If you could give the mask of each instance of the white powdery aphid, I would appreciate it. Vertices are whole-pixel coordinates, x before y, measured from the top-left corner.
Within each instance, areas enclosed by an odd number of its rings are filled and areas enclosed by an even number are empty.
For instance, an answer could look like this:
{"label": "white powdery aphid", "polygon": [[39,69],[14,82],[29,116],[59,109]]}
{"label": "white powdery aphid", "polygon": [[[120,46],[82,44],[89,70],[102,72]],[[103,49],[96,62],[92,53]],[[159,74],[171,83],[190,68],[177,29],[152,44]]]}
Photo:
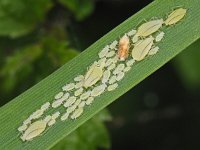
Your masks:
{"label": "white powdery aphid", "polygon": [[108,70],[113,70],[116,66],[116,64],[114,64],[110,65],[107,69]]}
{"label": "white powdery aphid", "polygon": [[86,99],[90,96],[91,92],[92,91],[88,91],[84,93],[80,96],[81,101],[82,100],[85,100]]}
{"label": "white powdery aphid", "polygon": [[23,121],[23,124],[27,125],[30,124],[32,119],[31,118],[30,116],[28,119],[27,117],[27,119]]}
{"label": "white powdery aphid", "polygon": [[30,119],[32,119],[30,120],[39,118],[43,115],[44,111],[41,109],[36,110],[32,115],[31,113]]}
{"label": "white powdery aphid", "polygon": [[155,40],[156,42],[160,42],[164,37],[165,33],[163,32],[161,32],[156,36]]}
{"label": "white powdery aphid", "polygon": [[21,125],[23,126],[18,127],[18,131],[21,132],[25,131],[26,130],[28,126],[25,124]]}
{"label": "white powdery aphid", "polygon": [[56,122],[56,120],[55,119],[51,119],[47,124],[49,125],[47,126],[51,126],[55,124]]}
{"label": "white powdery aphid", "polygon": [[73,112],[77,107],[77,105],[73,105],[69,107],[68,106],[67,113],[71,114],[69,113]]}
{"label": "white powdery aphid", "polygon": [[109,84],[112,84],[116,82],[117,80],[116,81],[117,77],[118,76],[114,75],[110,77],[112,78],[109,79]]}
{"label": "white powdery aphid", "polygon": [[78,96],[82,94],[84,89],[82,88],[80,88],[74,92],[74,96]]}
{"label": "white powdery aphid", "polygon": [[65,101],[69,98],[70,94],[69,93],[65,93],[61,99],[63,100],[61,101]]}
{"label": "white powdery aphid", "polygon": [[85,76],[84,81],[84,87],[86,88],[90,87],[100,80],[103,74],[103,69],[105,65],[104,63],[100,64],[96,63],[98,62],[93,62],[95,63],[90,67]]}
{"label": "white powdery aphid", "polygon": [[118,41],[116,40],[114,41],[110,44],[110,49],[116,49],[116,47],[118,43]]}
{"label": "white powdery aphid", "polygon": [[59,99],[57,100],[52,103],[52,107],[55,108],[56,108],[62,105],[63,101],[63,99]]}
{"label": "white powdery aphid", "polygon": [[132,30],[127,33],[128,36],[132,36],[136,34],[137,30],[133,30],[135,29]]}
{"label": "white powdery aphid", "polygon": [[147,22],[143,24],[139,27],[137,32],[136,35],[136,36],[145,37],[146,37],[154,33],[159,30],[162,26],[164,22],[163,19],[157,19],[159,20],[154,20]]}
{"label": "white powdery aphid", "polygon": [[61,116],[61,121],[64,121],[68,119],[69,115],[69,113],[67,112],[65,113]]}
{"label": "white powdery aphid", "polygon": [[80,99],[76,100],[76,102],[74,104],[76,107],[80,104],[82,100]]}
{"label": "white powdery aphid", "polygon": [[119,64],[113,72],[114,75],[115,73],[115,75],[124,70],[125,66],[125,64],[121,64],[123,63]]}
{"label": "white powdery aphid", "polygon": [[115,55],[115,51],[111,51],[109,52],[108,52],[106,56],[107,58],[112,57]]}
{"label": "white powdery aphid", "polygon": [[103,58],[104,57],[108,54],[109,50],[109,46],[107,44],[106,48],[105,46],[101,52],[99,52],[98,56],[99,54],[99,58]]}
{"label": "white powdery aphid", "polygon": [[54,98],[56,99],[60,99],[63,95],[65,93],[62,92],[58,92],[60,93],[56,94]]}
{"label": "white powdery aphid", "polygon": [[120,61],[125,61],[126,59],[127,58],[128,58],[129,53],[130,43],[129,39],[127,35],[125,35],[120,39],[119,43],[119,47],[118,50],[117,55]]}
{"label": "white powdery aphid", "polygon": [[101,84],[103,85],[100,85],[94,88],[93,89],[91,92],[91,96],[95,97],[101,95],[105,90],[107,86],[105,84]]}
{"label": "white powdery aphid", "polygon": [[47,116],[42,120],[45,121],[47,123],[53,118],[49,115]]}
{"label": "white powdery aphid", "polygon": [[75,119],[79,117],[80,117],[83,112],[83,108],[79,107],[81,108],[76,109],[71,116],[71,119]]}
{"label": "white powdery aphid", "polygon": [[102,83],[104,83],[108,82],[109,78],[110,78],[111,72],[110,70],[106,70],[103,75],[102,79]]}
{"label": "white powdery aphid", "polygon": [[105,68],[106,67],[110,66],[113,62],[113,59],[111,58],[107,60],[105,64]]}
{"label": "white powdery aphid", "polygon": [[76,97],[75,96],[71,96],[71,98],[70,96],[68,100],[67,98],[67,100],[64,104],[64,107],[68,107],[74,104],[76,100]]}
{"label": "white powdery aphid", "polygon": [[112,91],[116,89],[118,86],[118,84],[116,82],[115,84],[109,85],[107,89],[108,91]]}
{"label": "white powdery aphid", "polygon": [[99,59],[97,63],[100,64],[105,64],[107,59],[106,57]]}
{"label": "white powdery aphid", "polygon": [[154,55],[159,51],[159,47],[157,46],[153,48],[149,51],[148,55]]}
{"label": "white powdery aphid", "polygon": [[22,140],[25,141],[30,141],[34,138],[38,136],[45,130],[46,126],[46,122],[45,122],[42,120],[38,121],[37,121],[31,124],[29,127],[24,133],[21,137]]}
{"label": "white powdery aphid", "polygon": [[153,44],[153,41],[154,39],[151,35],[150,37],[140,41],[136,44],[132,51],[132,55],[133,59],[137,61],[141,61],[148,53],[151,48],[152,48]]}
{"label": "white powdery aphid", "polygon": [[90,97],[86,100],[85,104],[88,105],[92,104],[93,100],[94,102],[94,97]]}
{"label": "white powdery aphid", "polygon": [[133,59],[131,59],[127,61],[126,64],[127,66],[131,67],[135,62],[135,60]]}
{"label": "white powdery aphid", "polygon": [[126,72],[130,71],[132,69],[130,68],[132,67],[129,66],[125,67],[123,71]]}
{"label": "white powdery aphid", "polygon": [[84,76],[83,75],[79,75],[73,79],[75,80],[73,81],[80,82],[78,81],[83,81],[84,80]]}
{"label": "white powdery aphid", "polygon": [[60,116],[60,112],[59,111],[55,112],[54,115],[53,113],[51,117],[52,119],[56,119]]}
{"label": "white powdery aphid", "polygon": [[117,75],[116,80],[119,81],[123,79],[125,75],[125,73],[123,72],[119,72]]}
{"label": "white powdery aphid", "polygon": [[68,84],[67,84],[64,86],[62,88],[63,91],[70,91],[74,89],[75,85],[74,83],[70,83]]}
{"label": "white powdery aphid", "polygon": [[46,110],[50,107],[50,102],[48,102],[44,103],[41,107],[41,110],[45,111]]}
{"label": "white powdery aphid", "polygon": [[85,82],[81,81],[75,84],[75,88],[77,89],[82,87],[84,83]]}
{"label": "white powdery aphid", "polygon": [[183,8],[179,8],[179,9],[174,10],[168,17],[165,21],[166,26],[167,25],[171,25],[175,24],[182,19],[185,15],[187,11],[187,10]]}
{"label": "white powdery aphid", "polygon": [[78,105],[79,109],[81,107],[82,109],[85,105],[86,103],[87,102],[83,101]]}

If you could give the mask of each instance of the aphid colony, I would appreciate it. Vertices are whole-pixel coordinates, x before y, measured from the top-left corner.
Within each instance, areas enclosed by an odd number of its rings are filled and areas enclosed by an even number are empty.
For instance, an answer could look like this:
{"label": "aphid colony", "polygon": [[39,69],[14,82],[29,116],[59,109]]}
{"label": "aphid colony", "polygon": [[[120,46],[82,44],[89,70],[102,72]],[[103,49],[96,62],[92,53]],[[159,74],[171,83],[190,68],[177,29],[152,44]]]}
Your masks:
{"label": "aphid colony", "polygon": [[[65,121],[68,119],[76,119],[81,116],[84,111],[85,107],[90,105],[94,102],[95,98],[107,91],[113,91],[120,85],[120,81],[124,78],[127,72],[130,71],[134,63],[138,61],[142,61],[144,59],[148,56],[155,55],[159,51],[159,47],[155,44],[161,41],[164,37],[165,33],[159,31],[163,25],[170,26],[168,25],[173,25],[180,21],[184,17],[186,13],[186,9],[180,8],[175,10],[168,16],[166,20],[160,19],[152,20],[143,24],[139,26],[137,30],[133,29],[126,33],[118,40],[113,41],[110,45],[106,45],[98,54],[99,60],[95,61],[89,68],[84,75],[79,75],[75,77],[73,82],[67,84],[62,87],[62,91],[58,92],[54,97],[53,103],[47,102],[29,116],[17,130],[22,133],[21,139],[24,141],[29,141],[43,133],[47,127],[54,125],[59,117],[61,121]],[[59,111],[55,111],[52,115],[48,115],[44,116],[44,114],[51,106],[54,110],[61,106],[64,107],[66,111],[61,114]]]}

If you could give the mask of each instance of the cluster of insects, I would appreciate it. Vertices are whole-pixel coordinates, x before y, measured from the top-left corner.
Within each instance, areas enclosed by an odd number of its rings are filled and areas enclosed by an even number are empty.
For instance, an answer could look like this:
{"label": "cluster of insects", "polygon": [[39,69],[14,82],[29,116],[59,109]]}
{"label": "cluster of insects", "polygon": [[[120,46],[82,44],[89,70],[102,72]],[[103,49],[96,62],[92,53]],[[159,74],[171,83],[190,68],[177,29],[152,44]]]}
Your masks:
{"label": "cluster of insects", "polygon": [[[98,54],[99,59],[97,60],[90,66],[85,75],[80,75],[76,76],[72,82],[67,84],[62,87],[62,91],[56,94],[53,103],[47,102],[41,106],[41,108],[32,113],[23,123],[17,130],[22,134],[21,139],[24,141],[29,141],[43,133],[47,127],[49,127],[55,124],[57,119],[60,118],[61,121],[65,121],[68,119],[76,119],[81,116],[85,108],[90,105],[94,102],[95,98],[107,91],[109,92],[114,90],[119,87],[120,82],[125,76],[126,73],[131,69],[135,62],[141,61],[147,57],[151,55],[155,55],[159,51],[159,47],[155,44],[161,41],[164,37],[165,33],[160,31],[163,25],[170,26],[168,25],[173,25],[180,21],[185,15],[187,10],[182,8],[178,8],[168,15],[167,20],[160,19],[154,20],[144,23],[137,28],[139,29],[133,29],[125,34],[118,40],[113,41],[111,44],[105,46]],[[54,112],[53,114],[44,116],[44,114],[48,109],[53,108],[57,108],[61,106],[64,107],[66,111],[62,114],[58,111]]]}

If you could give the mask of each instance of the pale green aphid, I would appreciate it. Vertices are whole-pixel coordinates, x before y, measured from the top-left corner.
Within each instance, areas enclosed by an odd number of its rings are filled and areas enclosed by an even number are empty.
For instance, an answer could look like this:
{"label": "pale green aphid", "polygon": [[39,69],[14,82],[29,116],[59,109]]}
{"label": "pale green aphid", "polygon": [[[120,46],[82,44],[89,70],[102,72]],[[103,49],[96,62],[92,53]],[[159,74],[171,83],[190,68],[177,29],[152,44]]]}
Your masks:
{"label": "pale green aphid", "polygon": [[71,114],[70,113],[74,111],[77,107],[76,105],[71,105],[73,106],[68,107],[67,112],[67,113]]}
{"label": "pale green aphid", "polygon": [[79,117],[79,115],[80,117],[83,112],[83,108],[79,108],[75,110],[71,116],[71,119],[75,119]]}
{"label": "pale green aphid", "polygon": [[132,42],[135,43],[139,40],[139,39],[138,35],[136,35],[132,38]]}
{"label": "pale green aphid", "polygon": [[105,90],[107,86],[105,84],[101,84],[103,85],[100,85],[94,88],[93,89],[91,92],[91,96],[95,97],[101,95]]}
{"label": "pale green aphid", "polygon": [[82,100],[80,99],[76,100],[76,102],[74,104],[76,107],[80,104]]}
{"label": "pale green aphid", "polygon": [[18,127],[18,131],[21,132],[25,131],[27,128],[28,127],[27,124],[23,124],[22,126]]}
{"label": "pale green aphid", "polygon": [[130,71],[132,69],[130,68],[132,67],[129,66],[125,67],[123,71],[126,72]]}
{"label": "pale green aphid", "polygon": [[65,113],[61,116],[61,121],[64,121],[68,119],[69,115],[69,113],[67,112]]}
{"label": "pale green aphid", "polygon": [[69,98],[70,94],[69,93],[65,93],[61,99],[63,100],[61,101],[65,101]]}
{"label": "pale green aphid", "polygon": [[76,77],[75,76],[74,81],[79,82],[84,80],[84,76],[82,75],[80,75]]}
{"label": "pale green aphid", "polygon": [[105,64],[105,68],[106,67],[110,66],[113,62],[113,59],[111,58],[107,60]]}
{"label": "pale green aphid", "polygon": [[30,117],[28,118],[22,122],[24,123],[22,124],[26,124],[26,125],[30,124],[32,119]]}
{"label": "pale green aphid", "polygon": [[135,60],[133,59],[131,59],[127,61],[126,64],[127,66],[131,67],[135,62]]}
{"label": "pale green aphid", "polygon": [[112,57],[117,53],[115,51],[111,51],[107,53],[106,57],[108,58]]}
{"label": "pale green aphid", "polygon": [[65,93],[62,92],[58,92],[60,93],[56,94],[54,98],[56,99],[60,99],[63,95]]}
{"label": "pale green aphid", "polygon": [[165,25],[171,25],[175,24],[181,20],[185,15],[187,11],[187,10],[183,8],[179,8],[179,9],[174,10],[168,17],[165,21],[165,23],[164,21]]}
{"label": "pale green aphid", "polygon": [[136,34],[137,30],[133,30],[135,29],[132,30],[127,33],[128,36],[132,36]]}
{"label": "pale green aphid", "polygon": [[55,108],[56,108],[62,105],[63,101],[62,99],[59,99],[57,100],[52,103],[52,107]]}
{"label": "pale green aphid", "polygon": [[107,60],[107,58],[105,57],[103,58],[100,59],[100,61],[99,59],[97,63],[100,64],[105,64]]}
{"label": "pale green aphid", "polygon": [[77,89],[82,87],[84,82],[82,81],[79,82],[75,84],[75,88]]}
{"label": "pale green aphid", "polygon": [[102,83],[104,83],[108,82],[109,79],[111,74],[110,70],[106,70],[103,74],[102,81]]}
{"label": "pale green aphid", "polygon": [[117,77],[118,76],[114,75],[110,77],[112,78],[109,79],[109,84],[112,84],[116,82],[117,80],[116,81]]}
{"label": "pale green aphid", "polygon": [[43,121],[45,121],[47,123],[53,118],[49,115],[45,117]]}
{"label": "pale green aphid", "polygon": [[150,38],[147,38],[143,40],[142,40],[138,43],[136,44],[132,51],[132,55],[133,59],[137,61],[141,61],[148,53],[149,51],[152,47],[154,38],[152,37],[148,37]]}
{"label": "pale green aphid", "polygon": [[140,37],[146,37],[154,33],[159,30],[162,26],[164,22],[163,19],[157,19],[159,20],[154,20],[147,22],[143,24],[139,27],[137,32],[136,35]]}
{"label": "pale green aphid", "polygon": [[121,63],[122,64],[119,64],[113,72],[114,76],[115,75],[122,71],[123,69],[124,71],[125,65]]}
{"label": "pale green aphid", "polygon": [[118,41],[116,40],[114,41],[110,44],[110,49],[116,49],[116,47],[118,43]]}
{"label": "pale green aphid", "polygon": [[149,51],[148,55],[154,55],[159,51],[159,47],[157,46],[153,48]]}
{"label": "pale green aphid", "polygon": [[55,119],[51,119],[47,124],[49,126],[51,126],[55,124],[56,122],[56,120]]}
{"label": "pale green aphid", "polygon": [[117,75],[116,80],[119,81],[123,79],[125,75],[125,73],[123,72],[119,72]]}
{"label": "pale green aphid", "polygon": [[60,112],[59,111],[55,112],[54,115],[53,113],[51,117],[52,119],[56,119],[60,116]]}
{"label": "pale green aphid", "polygon": [[44,111],[40,109],[36,110],[32,115],[31,113],[30,119],[33,120],[31,119],[36,119],[41,117],[43,115]]}
{"label": "pale green aphid", "polygon": [[50,107],[50,102],[48,102],[44,103],[41,107],[41,110],[45,111],[46,110]]}
{"label": "pale green aphid", "polygon": [[76,100],[76,97],[75,96],[71,96],[71,98],[70,96],[68,100],[67,98],[67,100],[64,104],[64,107],[68,107],[74,104]]}
{"label": "pale green aphid", "polygon": [[30,141],[34,138],[38,136],[45,130],[46,126],[46,122],[42,120],[38,121],[37,121],[31,124],[29,127],[24,133],[21,137],[22,140],[25,141]]}
{"label": "pale green aphid", "polygon": [[108,86],[107,90],[110,91],[111,91],[115,90],[118,86],[118,84],[116,83],[113,84]]}
{"label": "pale green aphid", "polygon": [[104,63],[100,64],[99,65],[96,61],[89,69],[85,76],[84,83],[84,87],[87,88],[92,86],[100,80],[103,74],[103,69],[105,65]]}
{"label": "pale green aphid", "polygon": [[79,109],[81,107],[82,109],[85,105],[86,103],[87,102],[83,101],[78,105]]}
{"label": "pale green aphid", "polygon": [[99,51],[99,55],[98,53],[100,59],[101,58],[102,58],[106,56],[109,51],[109,46],[108,45],[104,48],[103,49],[100,53]]}
{"label": "pale green aphid", "polygon": [[156,42],[160,42],[164,37],[165,33],[163,32],[161,32],[156,36],[155,40]]}
{"label": "pale green aphid", "polygon": [[67,84],[64,86],[62,88],[63,91],[70,91],[74,89],[75,88],[75,84],[74,83],[71,83]]}
{"label": "pale green aphid", "polygon": [[86,101],[86,105],[88,105],[92,104],[93,100],[94,102],[94,97],[89,97]]}
{"label": "pale green aphid", "polygon": [[82,94],[84,89],[82,87],[80,88],[74,92],[74,96],[78,96]]}
{"label": "pale green aphid", "polygon": [[116,64],[112,64],[106,69],[109,70],[113,70],[116,66]]}
{"label": "pale green aphid", "polygon": [[82,100],[85,100],[86,99],[90,96],[91,92],[92,91],[88,91],[84,93],[80,96],[81,101]]}

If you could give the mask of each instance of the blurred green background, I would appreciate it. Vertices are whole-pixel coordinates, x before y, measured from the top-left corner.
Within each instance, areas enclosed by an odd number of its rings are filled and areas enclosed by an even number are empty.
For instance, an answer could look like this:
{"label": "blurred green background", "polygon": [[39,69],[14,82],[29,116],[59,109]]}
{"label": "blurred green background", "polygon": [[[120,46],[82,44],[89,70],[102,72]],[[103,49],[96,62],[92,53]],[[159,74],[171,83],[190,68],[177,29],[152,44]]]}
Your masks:
{"label": "blurred green background", "polygon": [[[148,0],[51,0],[0,0],[0,105],[2,106],[18,95],[43,79],[65,63],[77,55],[86,48],[105,34],[129,17],[144,7],[152,1]],[[51,149],[58,150],[85,150],[106,149],[119,150],[123,149],[130,150],[177,150],[200,149],[199,141],[200,137],[200,61],[200,41],[198,41],[186,50],[130,91],[122,96],[105,110],[86,123]]]}

